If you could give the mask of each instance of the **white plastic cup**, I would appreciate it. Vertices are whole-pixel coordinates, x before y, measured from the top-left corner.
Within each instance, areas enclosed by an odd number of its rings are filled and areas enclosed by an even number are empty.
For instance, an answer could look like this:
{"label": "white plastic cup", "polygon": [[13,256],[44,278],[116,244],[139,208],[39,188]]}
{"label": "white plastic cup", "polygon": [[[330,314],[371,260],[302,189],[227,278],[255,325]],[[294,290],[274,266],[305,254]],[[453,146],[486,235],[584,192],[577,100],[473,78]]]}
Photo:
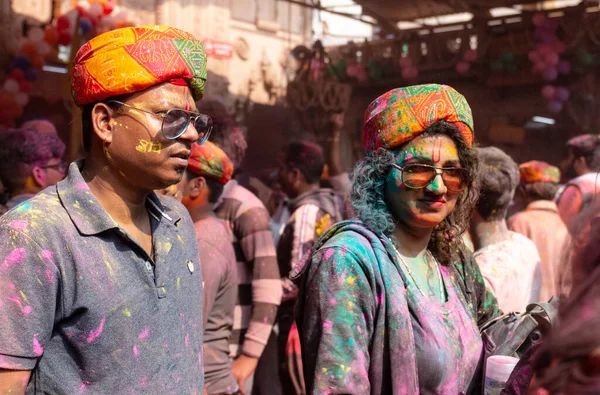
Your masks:
{"label": "white plastic cup", "polygon": [[485,373],[485,378],[484,395],[500,395],[517,363],[520,362],[518,358],[507,356],[491,356],[487,359]]}

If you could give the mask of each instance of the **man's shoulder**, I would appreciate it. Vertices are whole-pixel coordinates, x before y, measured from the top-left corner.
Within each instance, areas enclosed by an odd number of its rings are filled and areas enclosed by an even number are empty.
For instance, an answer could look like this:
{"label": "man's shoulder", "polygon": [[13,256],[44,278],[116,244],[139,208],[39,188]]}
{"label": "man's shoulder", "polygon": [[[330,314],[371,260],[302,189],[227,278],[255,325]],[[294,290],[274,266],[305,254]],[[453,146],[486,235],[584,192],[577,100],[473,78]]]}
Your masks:
{"label": "man's shoulder", "polygon": [[71,221],[59,198],[55,188],[48,188],[30,199],[23,202],[10,210],[0,217],[0,229],[4,229],[8,228],[22,231],[27,230],[28,232],[43,231],[50,227],[57,228],[63,225],[69,225]]}
{"label": "man's shoulder", "polygon": [[236,183],[233,187],[224,192],[219,205],[219,208],[228,206],[231,207],[235,207],[238,215],[251,209],[254,208],[266,209],[262,201],[248,189]]}

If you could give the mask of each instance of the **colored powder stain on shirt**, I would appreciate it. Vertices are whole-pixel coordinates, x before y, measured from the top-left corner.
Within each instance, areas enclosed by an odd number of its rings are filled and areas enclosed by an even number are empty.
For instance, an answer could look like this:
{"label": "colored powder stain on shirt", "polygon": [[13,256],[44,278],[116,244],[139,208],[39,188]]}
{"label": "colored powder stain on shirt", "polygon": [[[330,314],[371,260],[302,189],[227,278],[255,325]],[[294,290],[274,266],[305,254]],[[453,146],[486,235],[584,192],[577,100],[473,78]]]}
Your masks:
{"label": "colored powder stain on shirt", "polygon": [[30,306],[26,306],[23,308],[23,312],[25,316],[29,315],[32,311],[32,307]]}
{"label": "colored powder stain on shirt", "polygon": [[88,336],[87,341],[88,344],[93,342],[98,339],[101,335],[102,334],[106,318],[104,315],[103,317],[98,328],[94,330],[91,331]]}
{"label": "colored powder stain on shirt", "polygon": [[178,277],[176,281],[176,285],[177,289],[180,289],[181,283],[181,278]]}
{"label": "colored powder stain on shirt", "polygon": [[139,357],[139,353],[138,349],[136,345],[134,345],[133,348],[133,353],[136,359]]}
{"label": "colored powder stain on shirt", "polygon": [[40,356],[43,354],[44,350],[42,346],[40,344],[37,338],[38,334],[36,333],[33,338],[33,352],[36,356]]}
{"label": "colored powder stain on shirt", "polygon": [[112,266],[108,261],[104,261],[104,263],[108,270],[110,276],[112,277],[114,275]]}
{"label": "colored powder stain on shirt", "polygon": [[54,254],[52,251],[46,250],[42,250],[41,255],[42,258],[46,260],[51,261],[53,258]]}
{"label": "colored powder stain on shirt", "polygon": [[23,231],[27,229],[28,225],[28,221],[26,220],[13,220],[9,225],[10,228],[19,231]]}
{"label": "colored powder stain on shirt", "polygon": [[354,285],[354,284],[356,281],[356,277],[353,277],[351,276],[347,278],[346,281],[348,284],[349,285]]}
{"label": "colored powder stain on shirt", "polygon": [[76,184],[76,188],[79,190],[89,190],[89,187],[87,183],[83,182],[79,182]]}
{"label": "colored powder stain on shirt", "polygon": [[29,301],[27,297],[23,292],[24,291],[19,291],[19,295],[21,296],[22,300],[26,302],[27,303],[29,303]]}
{"label": "colored powder stain on shirt", "polygon": [[32,207],[30,203],[26,202],[25,202],[21,204],[15,209],[15,212],[22,212],[30,210]]}
{"label": "colored powder stain on shirt", "polygon": [[185,344],[187,350],[189,347],[189,334],[186,334],[185,339]]}
{"label": "colored powder stain on shirt", "polygon": [[139,334],[138,338],[141,339],[145,339],[149,336],[150,330],[150,328],[146,328]]}
{"label": "colored powder stain on shirt", "polygon": [[22,263],[25,260],[26,256],[26,249],[24,248],[17,248],[12,251],[5,259],[5,265],[9,266]]}
{"label": "colored powder stain on shirt", "polygon": [[128,317],[131,317],[131,313],[128,308],[124,308],[122,311],[122,314]]}

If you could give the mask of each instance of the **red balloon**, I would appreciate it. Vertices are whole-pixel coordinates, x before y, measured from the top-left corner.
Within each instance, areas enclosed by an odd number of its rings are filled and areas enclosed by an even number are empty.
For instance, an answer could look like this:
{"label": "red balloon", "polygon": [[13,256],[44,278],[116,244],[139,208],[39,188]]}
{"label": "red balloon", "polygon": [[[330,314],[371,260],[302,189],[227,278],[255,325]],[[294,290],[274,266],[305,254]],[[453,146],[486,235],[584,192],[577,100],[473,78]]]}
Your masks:
{"label": "red balloon", "polygon": [[63,30],[69,29],[70,25],[70,21],[67,15],[61,15],[57,20],[57,21],[56,25],[59,32]]}
{"label": "red balloon", "polygon": [[103,11],[104,15],[110,15],[114,10],[115,6],[115,2],[111,0],[108,0],[104,5]]}
{"label": "red balloon", "polygon": [[57,28],[52,25],[48,25],[45,29],[45,34],[44,41],[45,41],[51,46],[55,45],[58,41],[59,35]]}
{"label": "red balloon", "polygon": [[24,71],[19,68],[15,68],[17,69],[12,70],[9,76],[18,81],[21,81],[25,79],[25,75]]}
{"label": "red balloon", "polygon": [[30,93],[32,89],[32,85],[29,81],[25,80],[21,81],[20,80],[19,86],[20,84],[20,91],[24,93]]}
{"label": "red balloon", "polygon": [[59,44],[65,46],[71,45],[70,44],[72,40],[72,36],[69,32],[65,31],[64,31],[59,34],[58,43]]}

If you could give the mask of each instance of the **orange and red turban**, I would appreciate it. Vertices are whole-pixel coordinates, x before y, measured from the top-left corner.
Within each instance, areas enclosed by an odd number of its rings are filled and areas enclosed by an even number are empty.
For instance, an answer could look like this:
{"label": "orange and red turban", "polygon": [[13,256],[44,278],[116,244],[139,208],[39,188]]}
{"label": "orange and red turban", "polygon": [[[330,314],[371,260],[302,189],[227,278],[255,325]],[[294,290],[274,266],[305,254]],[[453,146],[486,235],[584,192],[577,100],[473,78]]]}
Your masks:
{"label": "orange and red turban", "polygon": [[454,124],[461,133],[468,147],[472,147],[474,138],[473,120],[471,110],[465,98],[455,90],[449,86],[433,84],[427,84],[395,89],[383,94],[370,104],[366,111],[363,132],[364,145],[367,150],[374,150],[380,148],[393,149],[411,140],[423,132],[437,121],[444,120]]}
{"label": "orange and red turban", "polygon": [[188,165],[188,169],[199,176],[214,178],[222,184],[226,184],[231,178],[233,174],[234,168],[233,164],[226,154],[218,146],[211,142],[208,141],[201,145],[194,143],[192,146],[192,153],[189,159]]}
{"label": "orange and red turban", "polygon": [[72,83],[72,91],[75,102],[80,106],[100,101],[112,97],[141,91],[163,82],[171,82],[178,85],[188,84],[196,101],[202,98],[207,74],[206,56],[201,42],[189,33],[168,26],[144,26],[117,29],[100,35],[92,39],[79,50],[74,61]]}
{"label": "orange and red turban", "polygon": [[557,167],[549,165],[548,163],[540,161],[531,161],[522,164],[519,166],[521,183],[546,182],[557,184],[560,182],[561,173]]}

